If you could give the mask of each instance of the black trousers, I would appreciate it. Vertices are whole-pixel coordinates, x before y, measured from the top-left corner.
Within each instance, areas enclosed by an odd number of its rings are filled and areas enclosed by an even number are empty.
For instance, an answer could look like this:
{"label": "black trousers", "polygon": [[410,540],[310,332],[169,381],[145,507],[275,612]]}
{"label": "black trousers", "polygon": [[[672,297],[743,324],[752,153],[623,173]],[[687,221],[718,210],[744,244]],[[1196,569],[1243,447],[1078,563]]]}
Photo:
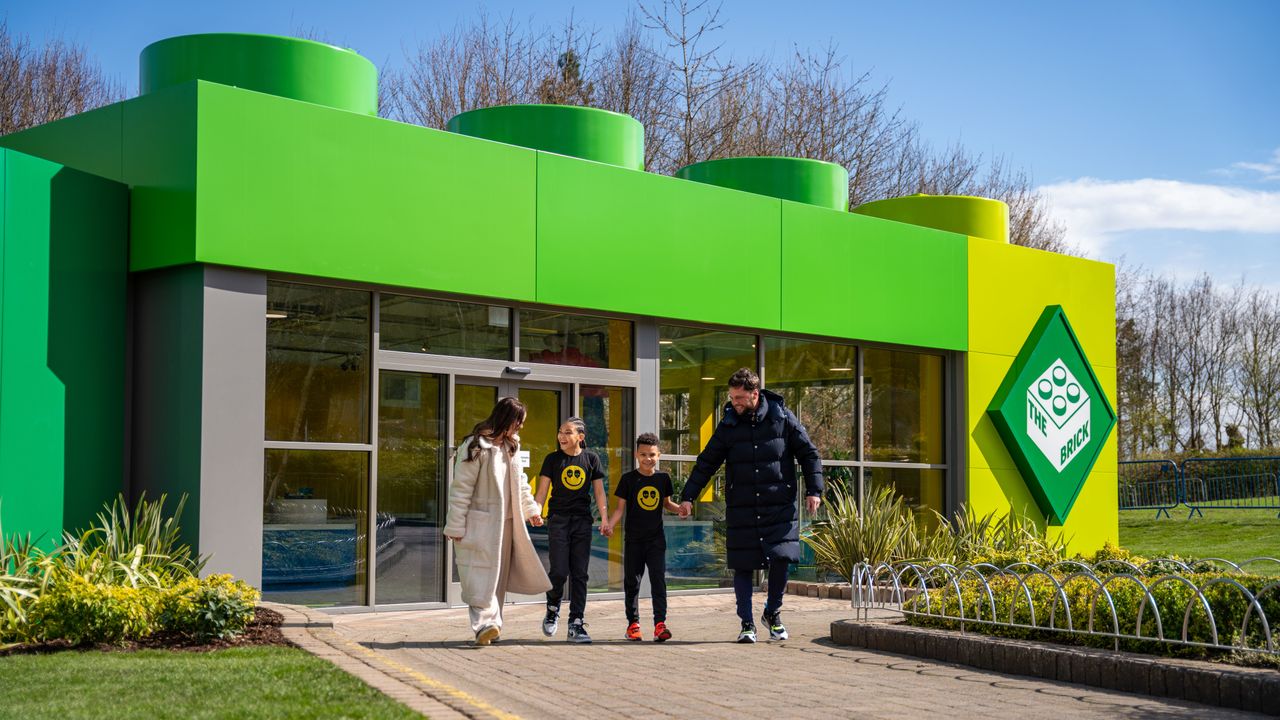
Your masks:
{"label": "black trousers", "polygon": [[638,598],[641,580],[647,567],[649,575],[652,600],[654,623],[665,622],[667,609],[667,594],[665,578],[665,563],[666,541],[663,534],[633,542],[628,540],[624,545],[624,575],[625,609],[628,623],[639,622]]}
{"label": "black trousers", "polygon": [[[776,613],[781,607],[790,571],[790,563],[786,558],[769,557],[766,604],[765,602],[764,613]],[[743,622],[753,622],[752,611],[753,577],[755,571],[750,569],[734,569],[734,585],[738,615]]]}
{"label": "black trousers", "polygon": [[547,521],[550,568],[548,575],[553,587],[547,592],[547,605],[559,608],[563,597],[566,580],[569,579],[570,621],[583,618],[587,593],[588,568],[592,538],[592,518],[588,515],[551,515]]}

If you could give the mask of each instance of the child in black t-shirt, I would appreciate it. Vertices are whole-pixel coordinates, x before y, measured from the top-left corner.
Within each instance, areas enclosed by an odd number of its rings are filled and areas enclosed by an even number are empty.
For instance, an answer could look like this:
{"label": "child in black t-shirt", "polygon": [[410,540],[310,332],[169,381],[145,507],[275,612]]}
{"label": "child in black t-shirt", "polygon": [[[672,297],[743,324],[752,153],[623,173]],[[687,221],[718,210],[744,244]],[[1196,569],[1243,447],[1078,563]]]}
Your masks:
{"label": "child in black t-shirt", "polygon": [[542,628],[547,637],[553,636],[558,628],[559,615],[566,579],[570,579],[570,608],[567,641],[578,643],[591,643],[583,621],[585,609],[593,518],[590,509],[590,494],[594,495],[602,520],[607,516],[607,507],[603,481],[604,475],[599,457],[585,448],[586,425],[582,419],[571,416],[560,428],[557,435],[560,448],[547,456],[540,471],[536,500],[541,507],[550,491],[547,522],[550,568],[548,575],[553,587],[547,593],[547,609]]}
{"label": "child in black t-shirt", "polygon": [[677,513],[681,507],[671,500],[673,489],[670,475],[656,470],[661,453],[658,437],[652,433],[645,433],[637,437],[635,455],[638,468],[623,475],[614,493],[617,498],[614,513],[601,527],[601,533],[609,537],[625,513],[624,540],[624,577],[625,607],[628,624],[625,634],[627,640],[640,641],[638,599],[640,583],[647,567],[650,580],[654,622],[654,641],[663,642],[672,636],[665,623],[667,604],[665,573],[666,542],[663,521],[663,509]]}

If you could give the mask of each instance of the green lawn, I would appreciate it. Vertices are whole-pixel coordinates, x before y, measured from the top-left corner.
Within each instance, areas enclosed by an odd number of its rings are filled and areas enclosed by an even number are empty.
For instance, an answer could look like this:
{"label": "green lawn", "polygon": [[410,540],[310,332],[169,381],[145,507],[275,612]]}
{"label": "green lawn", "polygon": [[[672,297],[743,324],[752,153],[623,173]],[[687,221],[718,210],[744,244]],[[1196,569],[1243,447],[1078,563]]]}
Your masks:
{"label": "green lawn", "polygon": [[1218,557],[1238,562],[1249,558],[1266,556],[1280,558],[1280,521],[1275,510],[1203,510],[1203,517],[1187,518],[1188,509],[1181,506],[1170,511],[1173,517],[1155,518],[1155,511],[1126,510],[1120,513],[1119,539],[1122,546],[1140,555],[1150,558],[1163,557],[1173,554],[1185,557]]}
{"label": "green lawn", "polygon": [[114,718],[417,718],[421,717],[324,661],[295,648],[259,647],[200,652],[150,650],[138,652],[61,652],[50,654],[0,657],[0,716],[16,718],[55,718],[59,720]]}

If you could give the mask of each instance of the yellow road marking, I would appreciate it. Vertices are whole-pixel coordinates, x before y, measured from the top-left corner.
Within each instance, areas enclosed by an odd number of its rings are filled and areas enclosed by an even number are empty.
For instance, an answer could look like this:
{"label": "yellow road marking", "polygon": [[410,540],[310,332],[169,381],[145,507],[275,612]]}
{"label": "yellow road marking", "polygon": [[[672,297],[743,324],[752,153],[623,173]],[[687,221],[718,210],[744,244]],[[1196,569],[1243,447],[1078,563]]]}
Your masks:
{"label": "yellow road marking", "polygon": [[452,686],[429,677],[411,668],[385,657],[362,645],[348,641],[342,640],[346,645],[377,661],[409,676],[421,683],[431,688],[503,720],[521,720],[519,716],[509,713],[491,705],[486,702]]}

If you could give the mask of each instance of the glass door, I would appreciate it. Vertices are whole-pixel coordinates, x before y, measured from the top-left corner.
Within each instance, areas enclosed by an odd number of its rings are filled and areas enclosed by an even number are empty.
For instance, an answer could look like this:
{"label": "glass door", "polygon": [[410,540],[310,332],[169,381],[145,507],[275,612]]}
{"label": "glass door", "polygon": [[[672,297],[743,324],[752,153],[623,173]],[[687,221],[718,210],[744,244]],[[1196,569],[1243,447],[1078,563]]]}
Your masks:
{"label": "glass door", "polygon": [[[454,444],[460,443],[472,430],[474,426],[486,418],[499,397],[515,396],[527,406],[527,417],[521,433],[522,460],[531,483],[531,491],[537,493],[536,480],[543,459],[557,448],[556,433],[562,419],[568,416],[570,389],[568,385],[459,377],[455,380],[454,391],[453,434]],[[529,528],[534,545],[545,564],[547,555],[546,528]],[[449,599],[451,603],[459,603],[460,591],[456,563],[452,563]],[[509,601],[526,601],[534,598],[511,595]]]}
{"label": "glass door", "polygon": [[446,432],[448,375],[383,370],[379,375],[376,520],[374,533],[376,538],[374,604],[388,604],[443,601],[444,544],[441,532],[443,526],[445,473],[449,460]]}

